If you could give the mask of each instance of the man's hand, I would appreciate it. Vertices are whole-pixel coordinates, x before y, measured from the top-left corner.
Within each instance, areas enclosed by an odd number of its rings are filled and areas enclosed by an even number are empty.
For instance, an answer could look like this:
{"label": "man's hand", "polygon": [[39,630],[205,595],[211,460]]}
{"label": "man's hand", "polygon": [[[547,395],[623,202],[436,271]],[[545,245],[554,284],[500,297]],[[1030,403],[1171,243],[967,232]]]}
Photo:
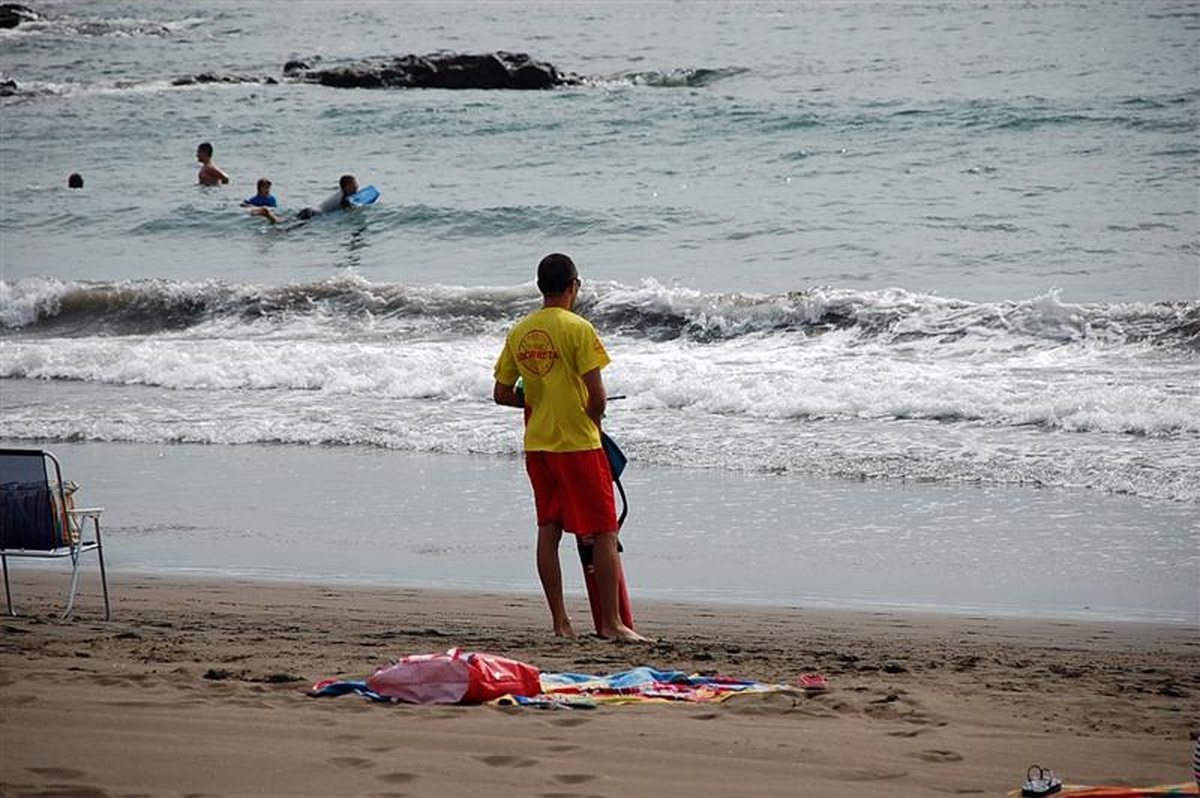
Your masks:
{"label": "man's hand", "polygon": [[495,403],[503,406],[520,407],[524,406],[523,402],[514,385],[506,385],[498,381],[494,383],[493,398]]}

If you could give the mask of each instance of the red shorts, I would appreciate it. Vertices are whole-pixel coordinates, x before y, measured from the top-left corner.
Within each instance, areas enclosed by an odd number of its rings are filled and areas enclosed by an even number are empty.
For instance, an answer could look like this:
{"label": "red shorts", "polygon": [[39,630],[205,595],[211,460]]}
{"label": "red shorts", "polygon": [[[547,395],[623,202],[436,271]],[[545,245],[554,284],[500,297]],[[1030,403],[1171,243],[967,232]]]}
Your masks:
{"label": "red shorts", "polygon": [[616,516],[612,477],[607,457],[602,449],[586,451],[562,452],[526,451],[526,467],[534,493],[538,526],[557,522],[566,531],[577,534],[615,533],[618,529]]}

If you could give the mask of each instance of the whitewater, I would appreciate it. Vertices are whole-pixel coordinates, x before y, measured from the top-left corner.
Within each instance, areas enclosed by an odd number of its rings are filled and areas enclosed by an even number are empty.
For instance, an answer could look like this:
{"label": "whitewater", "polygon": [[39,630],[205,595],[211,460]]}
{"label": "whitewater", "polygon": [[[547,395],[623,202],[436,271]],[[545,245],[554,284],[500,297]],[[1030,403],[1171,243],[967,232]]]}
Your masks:
{"label": "whitewater", "polygon": [[[589,282],[578,310],[597,324],[615,359],[608,376],[610,390],[624,396],[612,419],[645,462],[822,475],[1076,487],[1188,502],[1200,501],[1200,478],[1194,459],[1200,432],[1199,363],[1200,314],[1195,302],[1068,305],[1054,292],[1027,302],[973,303],[905,292],[814,289],[780,295],[708,294],[647,281],[637,286]],[[37,401],[11,403],[4,423],[14,437],[151,442],[357,444],[431,452],[514,454],[520,445],[510,419],[490,405],[491,370],[507,328],[537,305],[535,287],[414,287],[343,277],[317,283],[265,287],[230,283],[128,282],[97,285],[34,278],[4,284],[4,323],[11,331],[0,354],[0,375],[17,381],[5,395],[32,399],[57,380],[91,386],[98,407],[48,414]]]}

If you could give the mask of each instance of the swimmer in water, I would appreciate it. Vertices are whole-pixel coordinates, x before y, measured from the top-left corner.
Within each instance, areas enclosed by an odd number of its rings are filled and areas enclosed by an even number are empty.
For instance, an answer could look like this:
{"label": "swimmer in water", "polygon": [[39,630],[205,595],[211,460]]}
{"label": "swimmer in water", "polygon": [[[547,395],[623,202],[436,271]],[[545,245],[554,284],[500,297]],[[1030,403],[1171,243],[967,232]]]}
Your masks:
{"label": "swimmer in water", "polygon": [[201,166],[198,175],[199,184],[205,186],[213,186],[229,183],[229,176],[212,162],[213,150],[212,144],[208,142],[202,142],[197,149],[196,157]]}

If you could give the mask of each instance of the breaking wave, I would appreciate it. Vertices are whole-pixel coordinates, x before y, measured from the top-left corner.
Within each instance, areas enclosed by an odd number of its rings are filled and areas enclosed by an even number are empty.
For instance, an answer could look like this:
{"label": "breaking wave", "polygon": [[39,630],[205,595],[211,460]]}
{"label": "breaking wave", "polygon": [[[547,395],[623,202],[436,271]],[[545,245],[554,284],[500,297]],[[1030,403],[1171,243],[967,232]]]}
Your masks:
{"label": "breaking wave", "polygon": [[[603,331],[653,341],[685,340],[702,343],[755,335],[817,334],[851,330],[859,340],[900,346],[921,340],[952,345],[972,340],[1010,343],[1099,341],[1111,346],[1150,344],[1200,350],[1200,301],[1070,304],[1055,291],[1028,300],[979,303],[896,289],[868,291],[827,288],[800,289],[780,294],[708,293],[646,280],[637,285],[591,281],[581,296],[579,310]],[[372,282],[352,274],[315,282],[267,286],[215,281],[185,282],[159,279],[116,282],[73,282],[39,277],[0,282],[0,329],[9,335],[22,330],[61,335],[145,334],[215,323],[261,328],[264,323],[283,324],[312,319],[335,329],[387,333],[391,322],[449,332],[464,323],[467,335],[479,332],[479,323],[510,323],[533,307],[535,293],[530,285],[496,287],[420,286]]]}

